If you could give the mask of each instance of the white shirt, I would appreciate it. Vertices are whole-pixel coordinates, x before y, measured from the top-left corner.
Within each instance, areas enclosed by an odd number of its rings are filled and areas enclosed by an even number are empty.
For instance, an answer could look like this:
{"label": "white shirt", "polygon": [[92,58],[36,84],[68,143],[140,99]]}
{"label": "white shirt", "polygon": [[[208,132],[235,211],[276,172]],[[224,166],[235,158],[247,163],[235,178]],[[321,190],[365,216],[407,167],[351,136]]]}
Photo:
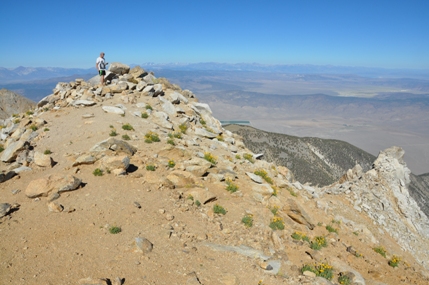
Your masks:
{"label": "white shirt", "polygon": [[[105,59],[101,57],[98,57],[96,61],[97,67],[98,65],[99,70],[105,70],[106,66],[105,61]],[[101,67],[104,66],[103,68]]]}

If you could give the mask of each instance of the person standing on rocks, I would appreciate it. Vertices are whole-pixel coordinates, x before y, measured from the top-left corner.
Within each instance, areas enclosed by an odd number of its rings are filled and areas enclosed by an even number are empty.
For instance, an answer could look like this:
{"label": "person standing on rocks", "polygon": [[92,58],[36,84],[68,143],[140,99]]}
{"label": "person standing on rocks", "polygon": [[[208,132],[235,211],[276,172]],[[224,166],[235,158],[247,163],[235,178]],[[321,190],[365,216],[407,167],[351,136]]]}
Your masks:
{"label": "person standing on rocks", "polygon": [[107,61],[106,63],[104,57],[105,53],[103,52],[101,52],[99,57],[97,58],[96,63],[96,67],[100,76],[100,81],[101,85],[105,85],[104,78],[104,77],[106,74],[106,66],[108,65]]}

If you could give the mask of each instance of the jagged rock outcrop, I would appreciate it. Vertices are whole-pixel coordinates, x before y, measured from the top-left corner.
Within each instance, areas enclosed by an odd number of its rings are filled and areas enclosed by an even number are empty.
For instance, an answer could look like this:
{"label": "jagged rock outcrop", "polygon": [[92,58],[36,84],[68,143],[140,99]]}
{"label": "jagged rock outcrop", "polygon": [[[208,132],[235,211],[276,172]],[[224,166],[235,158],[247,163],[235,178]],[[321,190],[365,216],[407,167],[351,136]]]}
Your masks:
{"label": "jagged rock outcrop", "polygon": [[325,187],[322,192],[328,194],[344,195],[353,203],[355,211],[364,212],[377,224],[392,237],[406,250],[410,252],[424,265],[428,267],[429,253],[429,219],[421,210],[414,199],[412,198],[408,189],[410,182],[410,171],[403,160],[404,152],[402,148],[396,147],[391,147],[381,152],[375,161],[373,169],[363,174],[361,166],[357,166],[352,170],[348,171],[346,175],[338,183]]}

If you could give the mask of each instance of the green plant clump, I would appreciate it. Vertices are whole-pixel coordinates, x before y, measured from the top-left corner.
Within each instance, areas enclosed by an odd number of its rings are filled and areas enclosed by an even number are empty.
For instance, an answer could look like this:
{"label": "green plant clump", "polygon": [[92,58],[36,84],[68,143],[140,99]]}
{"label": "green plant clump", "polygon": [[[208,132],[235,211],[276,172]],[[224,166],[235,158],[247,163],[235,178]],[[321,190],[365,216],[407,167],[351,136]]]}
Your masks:
{"label": "green plant clump", "polygon": [[155,171],[156,170],[156,166],[152,164],[148,164],[146,167],[146,170],[151,171]]}
{"label": "green plant clump", "polygon": [[170,168],[174,168],[176,164],[175,164],[174,160],[169,160],[168,163],[168,167]]}
{"label": "green plant clump", "polygon": [[310,242],[309,238],[308,237],[305,233],[299,232],[295,232],[290,236],[295,240],[301,240],[305,241]]}
{"label": "green plant clump", "polygon": [[93,171],[93,175],[96,176],[103,176],[103,170],[102,170],[98,168],[97,168]]}
{"label": "green plant clump", "polygon": [[45,128],[44,131],[46,132],[51,130],[49,128]]}
{"label": "green plant clump", "polygon": [[316,236],[310,244],[310,248],[315,250],[319,250],[324,247],[327,247],[327,242],[325,237],[321,236]]}
{"label": "green plant clump", "polygon": [[326,263],[317,263],[313,265],[311,265],[307,264],[302,267],[301,272],[304,273],[305,271],[309,271],[314,273],[317,275],[316,276],[324,278],[330,280],[333,278],[333,267],[330,265]]}
{"label": "green plant clump", "polygon": [[34,114],[34,112],[33,112],[30,110],[25,113],[29,116]]}
{"label": "green plant clump", "polygon": [[30,129],[34,131],[35,131],[39,128],[37,126],[33,124],[33,125],[30,126]]}
{"label": "green plant clump", "polygon": [[213,207],[213,212],[216,214],[220,214],[225,215],[226,213],[225,207],[224,209],[222,206],[221,206],[217,204],[216,203]]}
{"label": "green plant clump", "polygon": [[233,193],[237,191],[238,191],[239,187],[229,179],[227,179],[226,182],[227,185],[226,190],[232,193]]}
{"label": "green plant clump", "polygon": [[273,184],[273,183],[272,179],[268,176],[267,172],[263,169],[257,169],[259,170],[255,170],[254,173],[255,174],[263,178],[267,183],[272,184]]}
{"label": "green plant clump", "polygon": [[283,230],[285,228],[283,219],[280,217],[276,216],[274,217],[273,217],[269,225],[270,228],[274,230]]}
{"label": "green plant clump", "polygon": [[251,214],[247,214],[241,219],[243,220],[241,220],[244,225],[249,228],[253,226],[253,216]]}
{"label": "green plant clump", "polygon": [[252,163],[256,162],[255,161],[253,157],[254,156],[248,153],[244,153],[246,154],[243,154],[243,158],[246,160],[247,160]]}
{"label": "green plant clump", "polygon": [[145,109],[149,110],[153,110],[152,106],[148,104],[146,104]]}
{"label": "green plant clump", "polygon": [[394,267],[392,268],[398,267],[399,264],[401,260],[401,258],[395,255],[393,255],[393,256],[388,262],[389,266]]}
{"label": "green plant clump", "polygon": [[160,140],[158,134],[154,132],[151,131],[145,134],[145,141],[146,143],[159,142]]}
{"label": "green plant clump", "polygon": [[185,134],[188,128],[186,124],[182,123],[184,124],[180,124],[179,127],[180,131],[184,134]]}
{"label": "green plant clump", "polygon": [[201,203],[198,199],[197,201],[196,199],[195,204],[197,207],[201,206]]}
{"label": "green plant clump", "polygon": [[128,123],[124,125],[122,125],[122,129],[125,130],[129,130],[132,131],[130,130],[134,131],[134,128]]}
{"label": "green plant clump", "polygon": [[118,135],[116,131],[116,130],[113,129],[110,133],[109,136],[117,136]]}
{"label": "green plant clump", "polygon": [[0,153],[4,151],[4,147],[1,143],[0,146]]}
{"label": "green plant clump", "polygon": [[273,215],[277,215],[279,208],[278,206],[275,206],[271,208],[270,211],[271,211]]}
{"label": "green plant clump", "polygon": [[120,227],[114,226],[113,226],[109,228],[109,232],[112,234],[117,234],[121,232],[122,231]]}
{"label": "green plant clump", "polygon": [[130,140],[131,138],[126,134],[124,135],[122,135],[122,139],[125,140]]}
{"label": "green plant clump", "polygon": [[329,230],[327,231],[331,233],[334,232],[338,234],[338,229],[334,228],[330,225],[328,225],[324,228],[326,228],[326,230]]}
{"label": "green plant clump", "polygon": [[46,155],[52,154],[51,150],[47,149],[44,151],[45,156]]}
{"label": "green plant clump", "polygon": [[174,146],[175,144],[174,139],[169,138],[168,140],[167,138],[167,143]]}
{"label": "green plant clump", "polygon": [[381,255],[386,258],[386,253],[387,253],[385,249],[383,248],[385,247],[380,246],[376,246],[378,247],[373,248],[373,250]]}
{"label": "green plant clump", "polygon": [[210,162],[214,165],[217,163],[216,159],[217,158],[210,153],[211,152],[206,152],[204,155],[204,159],[205,159]]}
{"label": "green plant clump", "polygon": [[141,118],[147,119],[149,116],[147,112],[143,112],[141,115]]}

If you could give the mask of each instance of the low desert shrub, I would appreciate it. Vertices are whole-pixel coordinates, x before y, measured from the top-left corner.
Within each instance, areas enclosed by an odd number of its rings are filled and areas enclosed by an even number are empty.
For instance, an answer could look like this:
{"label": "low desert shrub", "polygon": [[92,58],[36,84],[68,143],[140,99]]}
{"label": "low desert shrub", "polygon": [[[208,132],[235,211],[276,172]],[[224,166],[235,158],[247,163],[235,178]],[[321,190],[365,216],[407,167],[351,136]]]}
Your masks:
{"label": "low desert shrub", "polygon": [[398,267],[399,264],[401,260],[401,258],[395,255],[393,255],[393,256],[388,262],[389,266],[394,267],[392,268]]}
{"label": "low desert shrub", "polygon": [[150,104],[146,104],[145,109],[148,110],[153,110],[152,106]]}
{"label": "low desert shrub", "polygon": [[151,171],[155,171],[156,170],[156,166],[152,164],[148,164],[146,167],[146,170]]}
{"label": "low desert shrub", "polygon": [[333,232],[338,234],[338,229],[335,228],[330,225],[328,225],[325,227],[328,232],[333,233]]}
{"label": "low desert shrub", "polygon": [[283,230],[285,228],[283,219],[280,217],[276,216],[272,218],[270,223],[269,226],[271,229],[276,230]]}
{"label": "low desert shrub", "polygon": [[44,151],[45,156],[46,155],[52,154],[51,150],[47,149]]}
{"label": "low desert shrub", "polygon": [[251,214],[247,214],[241,219],[243,220],[241,220],[244,225],[249,228],[253,226],[253,216]]}
{"label": "low desert shrub", "polygon": [[333,278],[333,267],[330,265],[326,263],[316,263],[313,265],[308,264],[304,265],[301,269],[301,272],[304,273],[305,271],[309,271],[314,273],[317,275],[316,276],[324,278],[330,280]]}
{"label": "low desert shrub", "polygon": [[122,232],[121,227],[113,226],[109,228],[109,232],[112,234],[117,234],[121,232],[121,230]]}
{"label": "low desert shrub", "polygon": [[114,128],[109,134],[109,136],[117,136],[118,134]]}
{"label": "low desert shrub", "polygon": [[134,128],[128,123],[123,125],[122,124],[122,129],[125,130],[135,131],[134,130]]}
{"label": "low desert shrub", "polygon": [[124,140],[128,140],[132,139],[128,136],[130,135],[124,134],[126,135],[122,135],[122,139]]}
{"label": "low desert shrub", "polygon": [[216,157],[211,154],[210,152],[206,152],[204,155],[204,159],[208,161],[214,165],[217,163]]}
{"label": "low desert shrub", "polygon": [[386,253],[387,253],[384,247],[380,246],[376,246],[378,247],[374,247],[373,250],[381,255],[386,258]]}
{"label": "low desert shrub", "polygon": [[97,168],[93,171],[93,175],[96,176],[103,176],[103,170],[102,170],[98,168]]}
{"label": "low desert shrub", "polygon": [[188,128],[188,126],[187,125],[183,123],[184,124],[180,124],[179,127],[180,131],[184,134],[185,134]]}
{"label": "low desert shrub", "polygon": [[272,179],[268,176],[267,170],[266,172],[264,169],[257,169],[259,170],[255,170],[254,173],[255,174],[263,178],[267,183],[272,184],[273,184],[273,183]]}
{"label": "low desert shrub", "polygon": [[310,248],[315,250],[319,250],[324,247],[327,247],[327,242],[325,237],[323,236],[316,236],[310,243]]}
{"label": "low desert shrub", "polygon": [[310,242],[309,238],[305,233],[299,232],[295,231],[297,232],[295,232],[290,236],[295,240],[302,240],[308,242]]}
{"label": "low desert shrub", "polygon": [[213,212],[216,214],[220,214],[225,215],[226,213],[226,212],[225,208],[217,204],[216,203],[213,207]]}
{"label": "low desert shrub", "polygon": [[226,190],[232,193],[233,193],[237,191],[238,191],[239,187],[229,179],[227,179],[226,182],[227,185]]}
{"label": "low desert shrub", "polygon": [[246,160],[247,160],[252,163],[256,162],[255,161],[253,157],[254,156],[248,153],[244,153],[246,154],[243,154],[243,158]]}
{"label": "low desert shrub", "polygon": [[176,164],[175,164],[174,160],[169,160],[168,163],[168,167],[170,168],[174,168]]}
{"label": "low desert shrub", "polygon": [[141,117],[145,119],[147,119],[149,116],[147,112],[142,112]]}
{"label": "low desert shrub", "polygon": [[154,132],[151,131],[145,134],[145,141],[146,143],[159,142],[160,140],[158,134]]}

